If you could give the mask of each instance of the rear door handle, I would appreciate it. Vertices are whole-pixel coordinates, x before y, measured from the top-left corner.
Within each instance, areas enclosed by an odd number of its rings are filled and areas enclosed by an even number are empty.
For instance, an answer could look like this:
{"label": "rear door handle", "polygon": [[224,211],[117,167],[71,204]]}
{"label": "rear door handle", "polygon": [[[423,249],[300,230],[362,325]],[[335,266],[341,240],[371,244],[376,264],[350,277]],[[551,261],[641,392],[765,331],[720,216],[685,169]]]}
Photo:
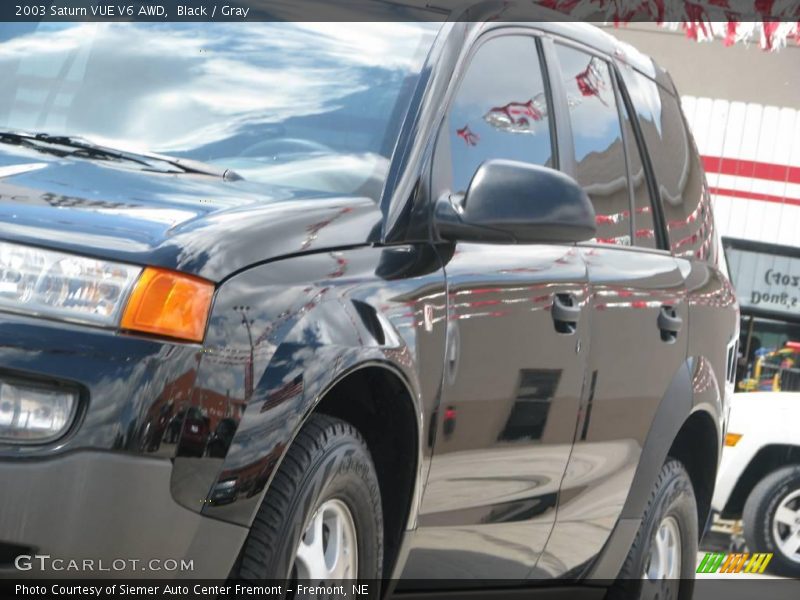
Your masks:
{"label": "rear door handle", "polygon": [[670,343],[675,341],[682,327],[683,322],[682,318],[678,315],[675,307],[668,305],[662,305],[659,313],[657,322],[661,333],[661,337],[662,341]]}
{"label": "rear door handle", "polygon": [[563,293],[554,295],[551,312],[556,331],[563,334],[574,334],[577,328],[577,324],[579,320],[581,312],[581,308],[572,294]]}

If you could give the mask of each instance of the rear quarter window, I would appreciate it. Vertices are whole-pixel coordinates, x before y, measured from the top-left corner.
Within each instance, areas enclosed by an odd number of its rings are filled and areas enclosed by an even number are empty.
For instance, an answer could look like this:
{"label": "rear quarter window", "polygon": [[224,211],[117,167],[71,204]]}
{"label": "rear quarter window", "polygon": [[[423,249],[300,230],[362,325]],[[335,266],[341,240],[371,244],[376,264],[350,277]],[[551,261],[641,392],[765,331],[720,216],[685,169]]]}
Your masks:
{"label": "rear quarter window", "polygon": [[662,86],[627,65],[620,65],[622,76],[636,113],[644,142],[654,171],[658,192],[658,199],[663,211],[670,249],[677,256],[705,259],[715,254],[713,221],[711,217],[710,202],[698,153],[681,111],[680,100]]}

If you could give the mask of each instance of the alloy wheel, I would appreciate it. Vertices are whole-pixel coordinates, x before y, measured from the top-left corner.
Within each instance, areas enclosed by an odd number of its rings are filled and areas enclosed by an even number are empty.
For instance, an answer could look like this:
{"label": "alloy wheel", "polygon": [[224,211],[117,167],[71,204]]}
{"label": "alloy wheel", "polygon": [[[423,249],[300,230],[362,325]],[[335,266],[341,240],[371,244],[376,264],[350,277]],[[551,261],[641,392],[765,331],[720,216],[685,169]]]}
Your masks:
{"label": "alloy wheel", "polygon": [[772,534],[775,545],[788,560],[800,564],[800,488],[786,496],[777,507],[772,522]]}
{"label": "alloy wheel", "polygon": [[351,513],[346,504],[339,499],[331,499],[323,503],[312,516],[297,548],[294,572],[297,579],[318,582],[343,579],[353,579],[357,578],[358,555],[356,527]]}
{"label": "alloy wheel", "polygon": [[680,590],[681,564],[682,559],[681,544],[681,530],[675,517],[666,515],[656,530],[644,568],[642,588],[640,598],[651,600],[673,600],[677,598]]}

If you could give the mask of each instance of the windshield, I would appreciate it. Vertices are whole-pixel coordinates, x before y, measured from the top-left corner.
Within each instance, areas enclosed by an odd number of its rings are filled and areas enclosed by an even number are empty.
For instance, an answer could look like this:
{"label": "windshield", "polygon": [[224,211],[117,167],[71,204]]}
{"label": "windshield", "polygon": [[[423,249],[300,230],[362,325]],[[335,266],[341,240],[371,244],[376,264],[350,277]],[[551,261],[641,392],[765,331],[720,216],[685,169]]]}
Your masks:
{"label": "windshield", "polygon": [[0,28],[0,77],[4,88],[0,98],[0,130],[18,130],[82,137],[95,143],[132,152],[155,152],[198,161],[233,170],[248,180],[315,192],[363,195],[379,199],[397,135],[421,69],[437,31],[439,24],[375,23],[162,23],[87,23],[3,24]]}

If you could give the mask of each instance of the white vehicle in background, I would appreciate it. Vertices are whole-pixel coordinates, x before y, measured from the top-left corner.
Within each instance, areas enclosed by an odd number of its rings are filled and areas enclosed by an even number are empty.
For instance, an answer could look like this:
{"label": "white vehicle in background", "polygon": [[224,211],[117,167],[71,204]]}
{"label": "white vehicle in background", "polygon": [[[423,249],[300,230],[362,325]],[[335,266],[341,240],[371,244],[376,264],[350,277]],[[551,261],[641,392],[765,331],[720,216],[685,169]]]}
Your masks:
{"label": "white vehicle in background", "polygon": [[772,552],[774,556],[769,565],[769,570],[782,575],[800,578],[800,392],[754,392],[734,394],[726,438],[711,508],[724,520],[742,521],[745,544],[750,552]]}

